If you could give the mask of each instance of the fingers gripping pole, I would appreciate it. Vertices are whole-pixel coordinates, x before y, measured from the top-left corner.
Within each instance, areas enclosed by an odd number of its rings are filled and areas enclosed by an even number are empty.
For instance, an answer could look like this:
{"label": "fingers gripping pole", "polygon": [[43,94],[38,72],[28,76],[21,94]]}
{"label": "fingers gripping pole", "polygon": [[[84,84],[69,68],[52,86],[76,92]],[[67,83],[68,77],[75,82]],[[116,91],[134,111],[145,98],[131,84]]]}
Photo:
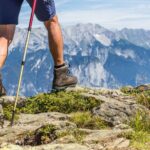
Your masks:
{"label": "fingers gripping pole", "polygon": [[25,47],[24,50],[23,59],[21,65],[20,75],[19,78],[17,91],[16,95],[15,102],[12,114],[11,122],[11,126],[13,126],[14,122],[15,114],[18,101],[20,88],[21,87],[21,83],[23,74],[24,68],[26,57],[28,47],[29,43],[30,36],[33,20],[34,14],[36,6],[36,4],[37,0],[33,0],[33,5],[31,14],[30,19],[28,30],[26,41]]}

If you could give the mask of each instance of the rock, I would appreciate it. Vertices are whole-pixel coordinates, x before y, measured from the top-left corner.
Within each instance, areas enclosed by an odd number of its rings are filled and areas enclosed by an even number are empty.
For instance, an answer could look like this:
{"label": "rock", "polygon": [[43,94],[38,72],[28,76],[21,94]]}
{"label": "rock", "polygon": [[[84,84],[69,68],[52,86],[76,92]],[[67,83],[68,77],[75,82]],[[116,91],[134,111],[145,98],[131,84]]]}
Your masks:
{"label": "rock", "polygon": [[[15,100],[15,96],[4,96],[0,97],[0,104],[14,104]],[[19,107],[23,107],[25,103],[26,99],[25,97],[19,97],[18,101],[18,105],[17,106]]]}
{"label": "rock", "polygon": [[21,137],[21,141],[23,137],[24,139],[24,134],[28,132],[33,132],[40,128],[41,127],[47,125],[54,125],[57,129],[58,130],[73,129],[77,127],[74,123],[68,121],[68,116],[64,114],[55,112],[51,112],[51,113],[31,114],[21,114],[19,119],[15,125],[11,128],[12,127],[7,127],[3,129],[0,129],[0,143],[6,142],[10,142],[15,143],[16,140],[18,143],[18,139],[20,139],[20,135],[22,135]]}
{"label": "rock", "polygon": [[125,124],[121,124],[117,125],[113,128],[116,129],[121,129],[122,130],[131,129],[131,127],[129,125]]}
{"label": "rock", "polygon": [[130,141],[124,138],[118,138],[113,142],[109,143],[106,147],[108,149],[112,149],[110,150],[115,149],[113,150],[118,149],[116,150],[120,149],[121,150],[125,148],[128,148],[130,144]]}
{"label": "rock", "polygon": [[135,101],[134,97],[126,96],[119,96],[116,98],[108,97],[108,94],[107,97],[102,95],[95,95],[84,93],[81,94],[88,97],[93,97],[102,102],[102,103],[99,107],[95,107],[92,112],[93,114],[102,117],[100,118],[111,124],[115,126],[120,124],[127,123],[136,113],[138,111],[146,112],[148,115],[149,111],[145,106],[139,104]]}
{"label": "rock", "polygon": [[6,143],[4,143],[0,145],[0,150],[23,150],[23,148],[17,145],[10,144]]}
{"label": "rock", "polygon": [[[94,89],[89,89],[77,87],[78,88],[70,88],[66,90],[69,91],[79,92],[84,97],[92,98],[96,99],[101,102],[99,106],[92,109],[91,112],[93,115],[98,116],[103,120],[107,122],[109,126],[108,128],[100,130],[85,129],[77,128],[76,124],[70,121],[70,114],[65,114],[56,112],[52,112],[35,114],[20,114],[19,119],[15,123],[13,127],[9,127],[7,121],[5,121],[4,128],[0,128],[0,150],[131,150],[130,146],[130,140],[127,139],[122,135],[130,133],[134,130],[126,124],[136,113],[136,112],[140,110],[148,114],[149,110],[145,107],[137,103],[135,97],[128,96],[118,90],[112,90],[102,89],[98,90]],[[0,98],[0,116],[3,116],[3,110],[1,104],[13,104],[16,97],[10,97],[5,96]],[[19,102],[19,106],[24,106],[26,98],[22,98]]]}
{"label": "rock", "polygon": [[102,130],[98,131],[92,131],[94,132],[86,136],[84,140],[83,139],[83,143],[89,147],[91,148],[89,149],[98,150],[122,150],[126,148],[129,148],[130,141],[124,138],[120,138],[120,134],[121,135],[125,133],[132,132],[129,130]]}
{"label": "rock", "polygon": [[57,139],[56,140],[51,143],[53,144],[65,144],[72,143],[76,143],[77,141],[74,136],[70,135],[68,135],[61,138]]}
{"label": "rock", "polygon": [[105,147],[100,144],[86,144],[90,149],[91,150],[106,150]]}
{"label": "rock", "polygon": [[145,91],[150,90],[150,85],[148,84],[144,84],[146,85],[141,85],[136,87],[135,89],[136,89],[142,92],[143,91]]}
{"label": "rock", "polygon": [[4,144],[0,146],[0,150],[91,150],[87,147],[79,144],[49,144],[38,146],[33,147],[29,146],[26,146],[22,147],[17,145],[9,144]]}
{"label": "rock", "polygon": [[106,143],[104,144],[111,142],[115,140],[121,135],[125,133],[131,132],[131,130],[98,130],[96,131],[96,130],[94,131],[90,134],[85,137],[83,141],[83,143],[90,144],[97,143],[102,144]]}
{"label": "rock", "polygon": [[37,147],[34,148],[37,150],[91,150],[87,147],[82,145],[76,144],[48,144],[50,145],[45,145]]}
{"label": "rock", "polygon": [[88,90],[84,87],[78,86],[74,87],[69,87],[65,89],[65,91],[69,92],[73,91],[72,92],[84,91]]}

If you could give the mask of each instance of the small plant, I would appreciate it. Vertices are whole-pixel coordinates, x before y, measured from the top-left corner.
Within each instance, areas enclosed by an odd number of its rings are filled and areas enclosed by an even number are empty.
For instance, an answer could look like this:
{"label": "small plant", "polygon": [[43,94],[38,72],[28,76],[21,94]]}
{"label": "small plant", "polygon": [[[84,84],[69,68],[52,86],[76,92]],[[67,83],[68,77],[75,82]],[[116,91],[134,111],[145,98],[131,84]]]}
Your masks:
{"label": "small plant", "polygon": [[139,111],[138,111],[135,116],[130,122],[130,126],[132,127],[134,131],[123,135],[125,138],[126,136],[126,138],[131,140],[131,146],[137,149],[138,150],[149,150],[150,146],[150,119],[147,115],[146,113]]}
{"label": "small plant", "polygon": [[89,111],[87,112],[78,112],[71,114],[71,116],[70,121],[74,122],[77,126],[77,127],[82,128],[97,129],[102,129],[108,127],[108,126],[105,122],[100,119],[101,118],[97,116],[93,116]]}
{"label": "small plant", "polygon": [[131,119],[130,124],[131,127],[136,131],[140,131],[149,132],[150,134],[150,119],[148,115],[144,112],[138,111],[133,119]]}
{"label": "small plant", "polygon": [[131,147],[135,148],[137,150],[149,150],[150,144],[150,134],[146,132],[140,131],[134,131],[132,132],[123,134],[122,136],[130,140],[131,141],[130,146],[131,144]]}

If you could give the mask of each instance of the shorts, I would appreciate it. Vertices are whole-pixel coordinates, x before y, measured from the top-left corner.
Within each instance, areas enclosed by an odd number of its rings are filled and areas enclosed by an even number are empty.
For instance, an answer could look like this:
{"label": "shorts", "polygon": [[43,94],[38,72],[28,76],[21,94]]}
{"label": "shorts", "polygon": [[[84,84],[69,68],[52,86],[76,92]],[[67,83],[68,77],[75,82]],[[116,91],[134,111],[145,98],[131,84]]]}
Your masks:
{"label": "shorts", "polygon": [[[18,18],[23,1],[24,0],[0,0],[1,1],[0,4],[0,24],[18,24]],[[36,8],[35,13],[36,16],[39,21],[43,21],[43,22],[48,20],[55,16],[56,14],[55,4],[54,0],[37,0],[37,4]],[[32,1],[34,0],[26,0],[32,8]]]}

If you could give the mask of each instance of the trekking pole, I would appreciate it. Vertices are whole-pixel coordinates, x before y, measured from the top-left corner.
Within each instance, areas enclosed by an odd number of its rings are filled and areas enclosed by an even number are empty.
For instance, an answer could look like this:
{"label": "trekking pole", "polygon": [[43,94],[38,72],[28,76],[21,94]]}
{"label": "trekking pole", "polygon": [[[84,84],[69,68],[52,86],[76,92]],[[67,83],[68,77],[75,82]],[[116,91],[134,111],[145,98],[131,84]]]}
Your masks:
{"label": "trekking pole", "polygon": [[20,77],[19,75],[18,86],[16,95],[15,102],[13,109],[11,121],[10,125],[13,126],[14,122],[14,121],[16,110],[17,105],[18,101],[19,93],[22,79],[24,68],[26,58],[27,50],[29,43],[30,35],[32,27],[33,20],[36,6],[37,0],[33,0],[32,9],[31,15],[30,17],[30,21],[29,23],[27,36],[24,50],[23,59],[21,64]]}

